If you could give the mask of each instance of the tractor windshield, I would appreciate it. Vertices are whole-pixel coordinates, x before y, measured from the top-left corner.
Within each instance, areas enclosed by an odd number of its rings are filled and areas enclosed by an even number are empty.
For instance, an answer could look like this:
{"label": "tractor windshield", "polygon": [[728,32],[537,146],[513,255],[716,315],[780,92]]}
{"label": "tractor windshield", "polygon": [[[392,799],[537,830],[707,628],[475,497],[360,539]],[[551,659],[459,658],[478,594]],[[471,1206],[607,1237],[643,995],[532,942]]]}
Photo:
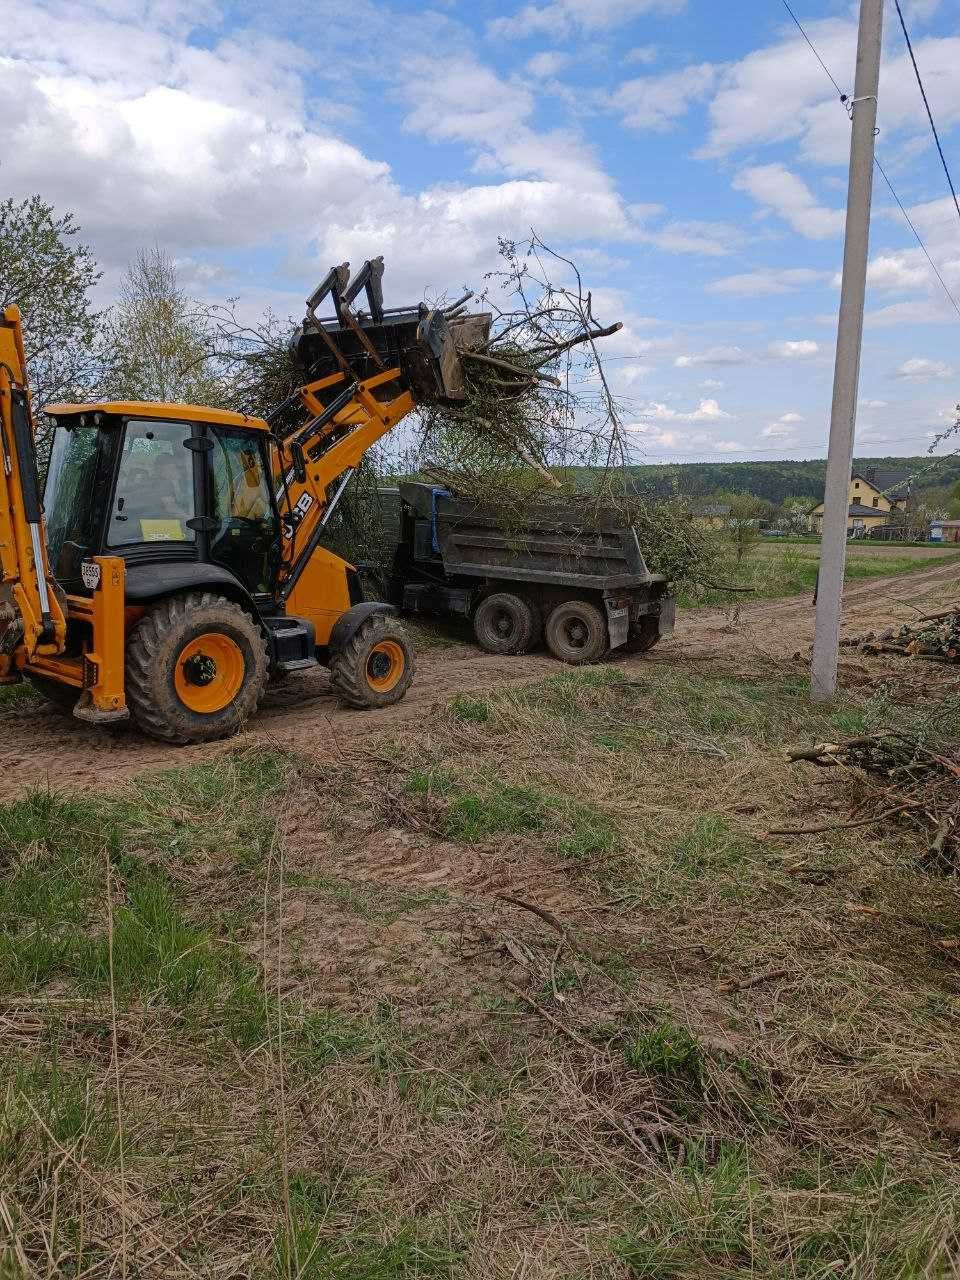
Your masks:
{"label": "tractor windshield", "polygon": [[54,432],[45,488],[44,505],[48,551],[53,572],[58,575],[63,571],[60,567],[64,548],[71,543],[69,559],[71,567],[85,556],[98,553],[102,526],[102,506],[106,495],[105,478],[109,468],[110,455],[116,434],[93,426],[73,426],[59,425]]}

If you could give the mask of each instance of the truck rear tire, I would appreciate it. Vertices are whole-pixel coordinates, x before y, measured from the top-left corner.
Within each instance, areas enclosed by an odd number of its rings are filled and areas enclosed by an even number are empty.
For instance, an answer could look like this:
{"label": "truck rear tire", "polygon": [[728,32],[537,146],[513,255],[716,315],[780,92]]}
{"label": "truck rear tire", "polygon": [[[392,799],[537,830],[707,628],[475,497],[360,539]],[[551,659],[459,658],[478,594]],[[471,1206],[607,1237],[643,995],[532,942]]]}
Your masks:
{"label": "truck rear tire", "polygon": [[507,592],[496,592],[484,598],[475,612],[473,625],[475,637],[481,648],[488,652],[503,655],[517,655],[528,652],[539,642],[542,631],[542,622],[539,610],[534,602],[526,596]]}
{"label": "truck rear tire", "polygon": [[415,675],[415,655],[404,628],[391,614],[375,613],[370,616],[330,661],[331,684],[340,701],[347,706],[360,709],[385,707],[399,702],[405,695]]}
{"label": "truck rear tire", "polygon": [[545,631],[546,642],[550,652],[559,660],[576,666],[598,662],[606,655],[610,647],[606,617],[596,606],[585,600],[571,599],[555,607],[547,619]]}
{"label": "truck rear tire", "polygon": [[126,647],[126,699],[134,722],[147,735],[175,744],[216,740],[235,733],[256,712],[268,681],[268,661],[265,640],[257,623],[240,605],[219,595],[198,592],[163,599],[154,605],[134,627]]}

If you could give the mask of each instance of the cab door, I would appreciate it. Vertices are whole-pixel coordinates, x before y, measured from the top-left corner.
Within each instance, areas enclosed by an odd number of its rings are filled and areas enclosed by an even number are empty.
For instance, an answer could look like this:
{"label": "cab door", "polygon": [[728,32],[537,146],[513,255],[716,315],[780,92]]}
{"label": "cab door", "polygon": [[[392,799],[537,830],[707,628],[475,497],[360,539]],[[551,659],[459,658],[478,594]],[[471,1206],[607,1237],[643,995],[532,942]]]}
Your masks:
{"label": "cab door", "polygon": [[209,424],[206,428],[209,445],[204,451],[207,468],[208,553],[210,561],[229,569],[253,596],[272,596],[280,555],[280,527],[269,477],[266,443],[257,434]]}

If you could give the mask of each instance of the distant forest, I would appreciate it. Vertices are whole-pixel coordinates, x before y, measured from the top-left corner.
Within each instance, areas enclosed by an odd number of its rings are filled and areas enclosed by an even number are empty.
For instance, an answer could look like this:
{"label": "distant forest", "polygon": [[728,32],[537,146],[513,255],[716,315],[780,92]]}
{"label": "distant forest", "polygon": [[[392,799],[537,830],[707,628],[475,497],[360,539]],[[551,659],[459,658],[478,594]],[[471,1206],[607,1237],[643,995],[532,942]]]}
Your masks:
{"label": "distant forest", "polygon": [[[788,497],[808,497],[814,502],[823,496],[826,461],[821,459],[808,461],[715,462],[641,465],[630,468],[635,491],[641,495],[664,496],[675,494],[692,497],[708,496],[719,491],[747,493],[780,505]],[[862,457],[855,459],[854,469],[862,472],[874,470],[901,472],[915,476],[914,491],[953,485],[960,480],[960,455],[934,459],[928,456],[916,457]]]}

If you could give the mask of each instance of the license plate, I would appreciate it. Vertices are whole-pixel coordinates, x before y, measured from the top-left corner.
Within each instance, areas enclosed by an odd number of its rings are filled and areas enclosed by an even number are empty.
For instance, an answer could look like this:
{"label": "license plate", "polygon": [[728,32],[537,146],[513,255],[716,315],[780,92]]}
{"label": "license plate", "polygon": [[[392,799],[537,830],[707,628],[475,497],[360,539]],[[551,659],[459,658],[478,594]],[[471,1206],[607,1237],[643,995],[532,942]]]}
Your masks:
{"label": "license plate", "polygon": [[609,618],[619,618],[627,616],[629,612],[628,607],[622,607],[609,610]]}

